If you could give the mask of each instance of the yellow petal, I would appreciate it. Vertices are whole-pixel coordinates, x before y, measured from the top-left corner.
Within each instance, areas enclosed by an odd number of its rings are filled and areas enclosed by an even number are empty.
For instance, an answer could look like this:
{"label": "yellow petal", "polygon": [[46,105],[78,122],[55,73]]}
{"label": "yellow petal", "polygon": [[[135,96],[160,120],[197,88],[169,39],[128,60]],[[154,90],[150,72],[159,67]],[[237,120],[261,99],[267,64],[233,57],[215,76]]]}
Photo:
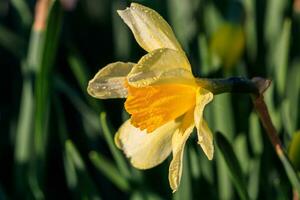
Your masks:
{"label": "yellow petal", "polygon": [[157,49],[147,54],[140,59],[137,65],[134,66],[132,70],[128,75],[127,79],[129,84],[135,87],[143,87],[152,84],[158,84],[171,82],[184,83],[194,83],[194,78],[192,74],[190,65],[185,55],[181,52],[170,49],[163,48],[165,49]]}
{"label": "yellow petal", "polygon": [[140,88],[136,88],[128,85],[128,97],[125,103],[125,108],[127,112],[131,114],[131,123],[142,130],[146,129],[148,133],[150,133],[162,125],[179,117],[195,106],[196,101],[196,97],[197,87],[189,85],[183,84],[178,84],[174,83],[172,84],[164,84],[144,87]]}
{"label": "yellow petal", "polygon": [[118,147],[123,150],[127,157],[130,158],[131,164],[135,167],[141,169],[148,169],[158,165],[159,164],[164,161],[171,152],[171,140],[172,136],[179,125],[179,122],[172,121],[164,125],[157,129],[151,134],[147,134],[146,132],[134,127],[128,119],[120,128],[115,136],[115,142]]}
{"label": "yellow petal", "polygon": [[124,21],[129,27],[133,33],[136,40],[142,48],[149,52],[159,48],[169,48],[182,51],[180,46],[171,28],[165,20],[155,11],[149,8],[136,3],[131,3],[130,7],[123,10],[119,10],[118,13]]}
{"label": "yellow petal", "polygon": [[181,178],[182,172],[182,165],[184,149],[185,144],[192,131],[194,127],[193,110],[191,110],[183,116],[182,123],[178,130],[179,131],[176,131],[172,138],[172,144],[173,158],[170,164],[169,171],[169,181],[171,189],[175,192],[179,186]]}
{"label": "yellow petal", "polygon": [[198,142],[202,148],[204,152],[210,161],[213,157],[214,150],[213,141],[213,136],[207,124],[203,118],[204,107],[213,99],[213,94],[205,89],[199,88],[197,95],[196,105],[194,113],[194,118],[198,136]]}
{"label": "yellow petal", "polygon": [[93,79],[89,81],[88,87],[87,90],[90,95],[96,98],[104,99],[109,98],[123,98],[127,96],[127,90],[124,86],[125,80],[126,82],[126,77],[131,70],[134,65],[134,63],[115,62],[107,65],[98,72]]}

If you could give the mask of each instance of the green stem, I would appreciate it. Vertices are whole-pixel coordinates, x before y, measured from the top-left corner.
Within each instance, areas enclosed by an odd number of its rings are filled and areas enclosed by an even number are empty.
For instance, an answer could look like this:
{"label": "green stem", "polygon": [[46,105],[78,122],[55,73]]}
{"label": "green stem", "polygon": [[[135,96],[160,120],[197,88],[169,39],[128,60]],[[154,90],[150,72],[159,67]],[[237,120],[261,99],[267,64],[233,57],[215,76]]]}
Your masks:
{"label": "green stem", "polygon": [[[230,77],[232,78],[222,79],[213,79],[201,78],[197,79],[197,83],[202,87],[210,91],[215,95],[223,93],[246,93],[259,94],[259,90],[256,85],[255,81],[241,77]],[[261,79],[263,78],[258,78]]]}
{"label": "green stem", "polygon": [[290,180],[295,190],[300,194],[300,180],[294,167],[290,161],[286,152],[278,136],[277,132],[269,114],[267,106],[264,100],[263,94],[270,85],[271,81],[260,77],[256,77],[250,80],[245,78],[237,77],[233,77],[226,79],[197,79],[197,83],[202,87],[210,91],[215,95],[223,93],[247,93],[251,94],[253,104],[268,137],[270,141],[274,148],[277,155],[281,161]]}

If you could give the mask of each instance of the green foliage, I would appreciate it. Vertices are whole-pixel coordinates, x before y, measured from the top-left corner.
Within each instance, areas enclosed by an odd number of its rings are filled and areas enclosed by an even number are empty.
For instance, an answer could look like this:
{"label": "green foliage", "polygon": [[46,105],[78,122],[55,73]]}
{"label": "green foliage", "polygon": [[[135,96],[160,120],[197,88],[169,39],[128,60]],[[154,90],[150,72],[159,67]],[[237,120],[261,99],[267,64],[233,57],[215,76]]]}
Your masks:
{"label": "green foliage", "polygon": [[[1,78],[0,131],[0,199],[158,199],[292,199],[293,195],[300,192],[299,171],[299,160],[300,98],[300,38],[300,10],[292,1],[279,0],[257,1],[221,1],[195,0],[186,1],[174,0],[165,1],[153,0],[136,1],[156,10],[169,22],[187,54],[192,65],[194,74],[198,76],[211,77],[245,76],[249,78],[260,76],[272,79],[274,84],[266,91],[265,98],[273,121],[289,157],[277,156],[263,129],[247,95],[231,94],[223,94],[215,97],[213,102],[206,107],[205,117],[214,132],[221,131],[224,135],[216,133],[216,152],[213,161],[208,161],[198,145],[193,141],[187,143],[184,155],[183,174],[180,187],[176,193],[172,195],[168,180],[168,160],[154,169],[143,171],[133,168],[125,156],[114,144],[114,134],[127,116],[123,109],[124,100],[95,100],[87,94],[86,89],[88,82],[97,71],[107,64],[118,60],[136,62],[145,53],[137,44],[128,29],[117,15],[116,10],[125,8],[132,1],[112,0],[100,0],[78,1],[74,7],[67,6],[67,0],[50,0],[45,29],[39,30],[33,28],[35,16],[35,1],[23,0],[13,0],[0,2],[0,57],[2,68]],[[242,28],[245,35],[245,48],[242,55],[236,59],[233,66],[226,68],[222,60],[213,56],[210,48],[213,34],[224,24],[237,24]],[[230,57],[232,48],[221,50]],[[228,35],[228,42],[236,39]]]}
{"label": "green foliage", "polygon": [[233,149],[228,141],[221,133],[217,132],[216,135],[216,142],[228,167],[230,174],[231,174],[231,178],[237,190],[240,197],[240,198],[244,200],[249,199],[243,174],[242,169],[239,162],[238,161],[237,157],[234,152]]}

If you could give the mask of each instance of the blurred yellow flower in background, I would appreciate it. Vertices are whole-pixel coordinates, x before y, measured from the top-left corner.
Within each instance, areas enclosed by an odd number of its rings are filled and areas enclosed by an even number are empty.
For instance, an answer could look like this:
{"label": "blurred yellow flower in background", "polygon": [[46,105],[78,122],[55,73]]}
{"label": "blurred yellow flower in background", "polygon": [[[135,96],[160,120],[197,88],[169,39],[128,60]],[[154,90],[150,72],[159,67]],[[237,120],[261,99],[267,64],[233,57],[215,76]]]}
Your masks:
{"label": "blurred yellow flower in background", "polygon": [[245,34],[242,25],[230,22],[225,22],[218,28],[212,36],[211,40],[210,41],[210,46],[211,54],[212,52],[214,58],[218,63],[223,65],[225,69],[225,70],[229,70],[238,62],[244,51],[245,45]]}
{"label": "blurred yellow flower in background", "polygon": [[123,150],[133,166],[140,169],[147,169],[156,166],[165,160],[172,152],[173,156],[169,169],[169,180],[171,188],[175,192],[179,185],[182,172],[182,160],[185,143],[196,125],[198,136],[198,141],[207,157],[211,160],[213,156],[214,149],[213,144],[213,136],[203,117],[204,108],[213,98],[213,94],[209,91],[201,87],[192,73],[190,64],[185,54],[177,40],[171,28],[168,24],[158,13],[151,9],[133,2],[130,7],[118,13],[131,30],[136,40],[142,48],[149,52],[136,63],[115,62],[108,65],[101,69],[89,83],[87,91],[91,96],[102,99],[113,98],[126,98],[125,107],[126,111],[131,115],[131,119],[127,120],[120,128],[115,137],[115,142],[118,147]]}
{"label": "blurred yellow flower in background", "polygon": [[292,163],[295,167],[298,172],[300,171],[300,139],[300,130],[293,135],[293,136],[290,143],[288,150],[288,154],[290,159]]}

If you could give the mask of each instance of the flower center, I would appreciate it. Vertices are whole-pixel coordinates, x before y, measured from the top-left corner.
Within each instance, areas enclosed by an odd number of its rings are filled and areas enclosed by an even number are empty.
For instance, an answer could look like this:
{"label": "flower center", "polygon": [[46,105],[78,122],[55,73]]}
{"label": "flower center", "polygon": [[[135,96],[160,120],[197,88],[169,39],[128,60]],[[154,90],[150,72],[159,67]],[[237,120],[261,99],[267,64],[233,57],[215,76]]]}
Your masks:
{"label": "flower center", "polygon": [[142,130],[146,129],[148,133],[152,132],[157,128],[168,122],[177,118],[185,113],[195,105],[196,99],[196,94],[197,88],[195,85],[179,84],[164,84],[149,86],[138,88],[126,84],[128,91],[128,96],[125,103],[125,108],[127,112],[131,114],[131,123],[136,127]]}

